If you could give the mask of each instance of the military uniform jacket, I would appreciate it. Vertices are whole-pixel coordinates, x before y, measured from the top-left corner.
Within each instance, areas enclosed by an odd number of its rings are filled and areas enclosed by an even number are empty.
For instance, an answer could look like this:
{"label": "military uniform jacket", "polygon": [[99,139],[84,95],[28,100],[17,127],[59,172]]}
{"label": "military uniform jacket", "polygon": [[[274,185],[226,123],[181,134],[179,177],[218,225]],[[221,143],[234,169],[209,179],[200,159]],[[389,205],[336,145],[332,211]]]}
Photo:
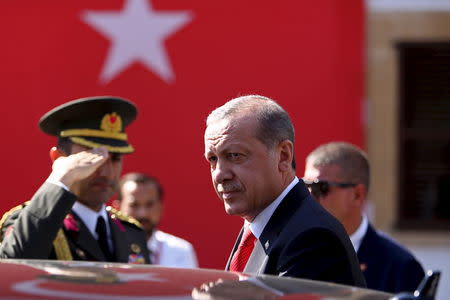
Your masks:
{"label": "military uniform jacket", "polygon": [[[56,185],[46,182],[40,188],[29,202],[25,203],[5,214],[0,222],[0,257],[5,258],[48,259],[106,261],[105,257],[100,248],[97,241],[92,235],[82,221],[71,209],[76,200],[75,195]],[[149,254],[146,245],[146,237],[138,222],[133,219],[123,215],[111,208],[107,207],[114,249],[114,262],[135,263],[149,263]]]}

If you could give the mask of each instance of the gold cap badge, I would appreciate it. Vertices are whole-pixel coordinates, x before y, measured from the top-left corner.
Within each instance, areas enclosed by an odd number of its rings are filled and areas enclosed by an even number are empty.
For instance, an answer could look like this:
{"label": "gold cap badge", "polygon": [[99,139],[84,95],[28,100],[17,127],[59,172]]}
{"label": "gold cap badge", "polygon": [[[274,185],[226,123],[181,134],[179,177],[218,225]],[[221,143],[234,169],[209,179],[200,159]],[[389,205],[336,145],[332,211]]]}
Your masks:
{"label": "gold cap badge", "polygon": [[132,251],[133,252],[139,254],[141,251],[141,247],[138,245],[134,243],[133,244],[132,243],[130,247]]}
{"label": "gold cap badge", "polygon": [[120,116],[115,112],[110,113],[112,114],[107,114],[102,118],[100,128],[101,129],[107,132],[116,133],[121,132],[122,130],[122,120]]}

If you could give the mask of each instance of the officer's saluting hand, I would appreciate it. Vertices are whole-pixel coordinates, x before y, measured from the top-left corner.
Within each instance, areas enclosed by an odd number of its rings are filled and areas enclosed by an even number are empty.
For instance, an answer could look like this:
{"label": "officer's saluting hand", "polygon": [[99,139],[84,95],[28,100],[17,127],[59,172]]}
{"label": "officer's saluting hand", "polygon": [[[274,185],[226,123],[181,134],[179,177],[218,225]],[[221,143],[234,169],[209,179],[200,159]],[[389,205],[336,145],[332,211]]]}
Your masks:
{"label": "officer's saluting hand", "polygon": [[57,145],[50,150],[50,156],[53,161],[52,172],[44,183],[29,201],[12,209],[4,215],[0,222],[0,257],[9,258],[23,258],[104,261],[138,263],[150,263],[145,236],[139,223],[135,219],[128,217],[105,205],[116,191],[123,164],[123,155],[131,153],[135,150],[129,143],[125,129],[136,117],[137,110],[134,104],[122,98],[106,96],[78,99],[61,105],[44,114],[38,123],[43,132],[57,137]]}

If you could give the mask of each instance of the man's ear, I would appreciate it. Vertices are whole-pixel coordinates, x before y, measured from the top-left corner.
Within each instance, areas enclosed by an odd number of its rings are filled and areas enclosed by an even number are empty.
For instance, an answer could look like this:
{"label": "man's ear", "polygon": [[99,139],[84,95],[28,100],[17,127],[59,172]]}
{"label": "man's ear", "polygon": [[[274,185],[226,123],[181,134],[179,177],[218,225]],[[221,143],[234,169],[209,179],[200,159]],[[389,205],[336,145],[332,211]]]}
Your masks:
{"label": "man's ear", "polygon": [[293,155],[294,148],[293,143],[289,140],[282,140],[278,145],[279,161],[278,163],[279,171],[284,172],[290,170],[292,166]]}
{"label": "man's ear", "polygon": [[58,158],[62,156],[65,156],[65,154],[56,147],[52,147],[49,152],[50,157],[53,163],[57,158]]}
{"label": "man's ear", "polygon": [[358,183],[354,188],[354,204],[361,208],[364,206],[367,195],[367,189],[365,185],[361,183]]}

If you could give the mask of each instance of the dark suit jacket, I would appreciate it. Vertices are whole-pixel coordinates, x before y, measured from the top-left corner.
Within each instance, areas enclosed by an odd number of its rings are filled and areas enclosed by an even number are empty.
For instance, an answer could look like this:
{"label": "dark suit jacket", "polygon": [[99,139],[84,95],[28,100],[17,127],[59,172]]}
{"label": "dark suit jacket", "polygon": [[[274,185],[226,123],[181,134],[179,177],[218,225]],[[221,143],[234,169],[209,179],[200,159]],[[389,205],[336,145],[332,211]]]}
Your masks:
{"label": "dark suit jacket", "polygon": [[368,288],[394,293],[405,292],[413,292],[418,286],[424,275],[424,271],[419,263],[409,251],[391,239],[381,233],[379,233],[369,224],[368,229],[363,239],[357,254],[367,283]]}
{"label": "dark suit jacket", "polygon": [[[107,261],[96,240],[81,220],[71,209],[76,200],[76,196],[60,187],[46,182],[41,187],[30,201],[16,208],[5,214],[0,222],[1,234],[0,257],[7,258],[52,259],[68,259],[98,261]],[[146,241],[145,233],[139,228],[139,224],[115,211],[109,208],[108,213],[114,248],[114,262],[131,262],[136,263],[149,262],[149,256]],[[64,218],[69,218],[69,226]]]}
{"label": "dark suit jacket", "polygon": [[[364,278],[360,270],[358,260],[350,241],[342,225],[313,199],[302,180],[288,193],[277,208],[264,229],[243,272],[296,277],[364,287],[365,283]],[[226,267],[229,271],[230,260],[238,245],[242,234],[242,229]]]}

